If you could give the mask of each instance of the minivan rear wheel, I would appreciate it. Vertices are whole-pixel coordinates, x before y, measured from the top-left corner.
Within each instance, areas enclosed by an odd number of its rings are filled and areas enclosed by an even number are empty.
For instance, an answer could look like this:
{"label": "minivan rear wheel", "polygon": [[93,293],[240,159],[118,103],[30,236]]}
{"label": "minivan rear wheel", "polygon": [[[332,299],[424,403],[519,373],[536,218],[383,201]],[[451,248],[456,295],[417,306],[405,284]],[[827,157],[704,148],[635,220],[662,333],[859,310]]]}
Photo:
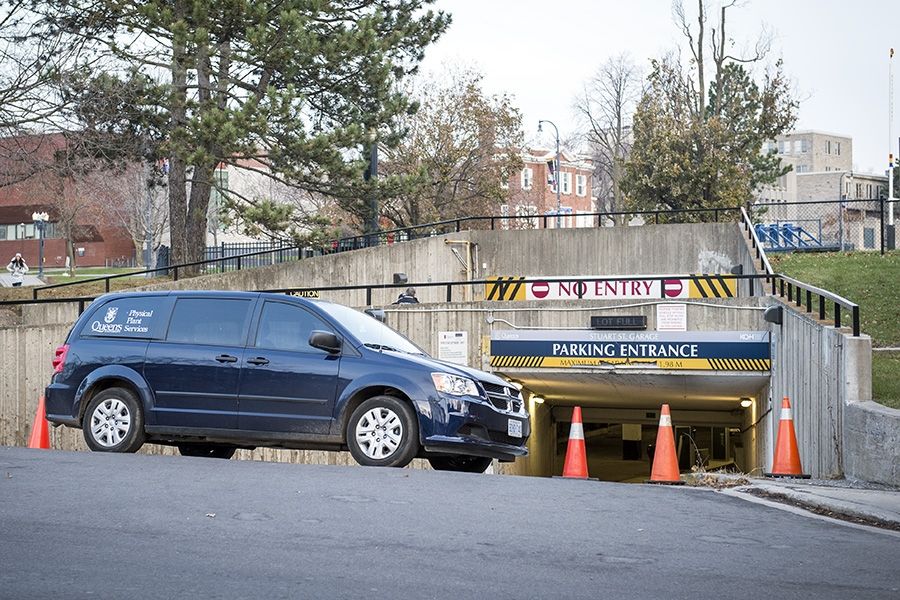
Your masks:
{"label": "minivan rear wheel", "polygon": [[433,469],[443,471],[450,471],[474,473],[484,473],[486,469],[492,464],[492,458],[473,456],[458,455],[454,456],[437,456],[428,458]]}
{"label": "minivan rear wheel", "polygon": [[376,396],[365,401],[351,414],[346,431],[347,444],[351,454],[358,463],[365,466],[406,467],[417,454],[419,449],[418,434],[418,422],[409,404],[397,398],[389,396]]}
{"label": "minivan rear wheel", "polygon": [[134,453],[143,445],[145,438],[142,409],[136,395],[129,389],[118,387],[111,387],[95,395],[86,408],[82,424],[83,434],[88,446],[92,451]]}
{"label": "minivan rear wheel", "polygon": [[236,447],[228,445],[222,445],[195,443],[184,443],[177,446],[180,454],[183,456],[194,457],[204,457],[226,459],[231,459],[236,451]]}

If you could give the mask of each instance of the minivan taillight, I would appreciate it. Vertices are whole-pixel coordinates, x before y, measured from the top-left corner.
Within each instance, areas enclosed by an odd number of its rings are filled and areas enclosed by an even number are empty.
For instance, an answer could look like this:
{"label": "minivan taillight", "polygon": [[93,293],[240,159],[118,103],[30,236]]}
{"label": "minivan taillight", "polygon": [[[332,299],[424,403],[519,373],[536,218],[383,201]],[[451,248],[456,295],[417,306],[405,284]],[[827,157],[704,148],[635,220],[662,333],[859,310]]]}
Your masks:
{"label": "minivan taillight", "polygon": [[54,358],[52,360],[53,372],[54,374],[61,373],[63,368],[69,347],[68,343],[60,346],[56,349]]}

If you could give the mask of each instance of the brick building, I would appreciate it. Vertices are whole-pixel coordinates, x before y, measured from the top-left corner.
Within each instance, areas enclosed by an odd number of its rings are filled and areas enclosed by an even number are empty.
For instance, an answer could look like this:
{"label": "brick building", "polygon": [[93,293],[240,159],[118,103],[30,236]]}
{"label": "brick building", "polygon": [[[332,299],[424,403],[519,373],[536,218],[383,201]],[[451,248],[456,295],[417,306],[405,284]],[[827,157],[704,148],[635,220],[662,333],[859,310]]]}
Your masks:
{"label": "brick building", "polygon": [[[59,176],[51,169],[56,153],[65,148],[65,138],[60,134],[9,137],[0,139],[0,258],[4,265],[18,251],[29,265],[36,274],[39,260],[39,238],[32,217],[33,212],[47,212],[51,218],[45,230],[44,267],[65,267],[67,251],[62,220],[72,224],[72,239],[77,266],[99,266],[132,261],[134,257],[134,244],[129,234],[104,208],[122,199],[110,193],[87,193],[70,179]],[[104,185],[103,189],[116,189],[115,185]]]}
{"label": "brick building", "polygon": [[[539,148],[525,150],[522,155],[523,167],[519,173],[511,174],[508,185],[510,192],[509,204],[501,205],[501,215],[513,218],[505,225],[512,228],[535,227],[540,226],[537,219],[525,218],[548,216],[547,227],[556,227],[557,204],[556,183],[551,167],[555,159],[555,151]],[[582,227],[591,225],[593,217],[578,215],[595,211],[592,195],[592,181],[593,165],[591,160],[561,151],[559,180],[560,186],[560,223],[562,227]]]}

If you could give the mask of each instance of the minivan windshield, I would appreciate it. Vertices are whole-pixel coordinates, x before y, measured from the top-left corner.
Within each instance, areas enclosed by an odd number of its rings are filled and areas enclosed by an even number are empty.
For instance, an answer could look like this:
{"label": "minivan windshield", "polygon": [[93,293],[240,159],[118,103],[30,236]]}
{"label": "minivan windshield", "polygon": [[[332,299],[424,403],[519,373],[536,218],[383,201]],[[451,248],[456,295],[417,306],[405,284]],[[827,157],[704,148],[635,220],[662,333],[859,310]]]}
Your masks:
{"label": "minivan windshield", "polygon": [[424,351],[399,333],[369,315],[339,304],[320,302],[317,306],[348,330],[361,342],[368,347],[379,350],[397,351],[412,354],[427,355]]}

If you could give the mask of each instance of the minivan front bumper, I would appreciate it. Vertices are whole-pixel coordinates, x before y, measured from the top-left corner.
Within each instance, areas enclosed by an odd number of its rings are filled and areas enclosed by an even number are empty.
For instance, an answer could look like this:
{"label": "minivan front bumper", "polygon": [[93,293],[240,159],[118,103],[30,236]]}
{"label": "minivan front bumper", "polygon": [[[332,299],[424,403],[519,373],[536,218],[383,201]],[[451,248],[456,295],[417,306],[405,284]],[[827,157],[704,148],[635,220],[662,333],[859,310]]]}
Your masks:
{"label": "minivan front bumper", "polygon": [[[486,402],[474,401],[461,402],[455,399],[449,403],[442,401],[442,410],[433,412],[433,416],[443,413],[444,419],[433,420],[433,430],[425,435],[422,441],[425,451],[432,454],[462,454],[495,458],[505,461],[511,461],[518,457],[528,455],[526,443],[530,435],[530,422],[527,414],[500,411]],[[520,422],[522,438],[508,435],[510,420]]]}

